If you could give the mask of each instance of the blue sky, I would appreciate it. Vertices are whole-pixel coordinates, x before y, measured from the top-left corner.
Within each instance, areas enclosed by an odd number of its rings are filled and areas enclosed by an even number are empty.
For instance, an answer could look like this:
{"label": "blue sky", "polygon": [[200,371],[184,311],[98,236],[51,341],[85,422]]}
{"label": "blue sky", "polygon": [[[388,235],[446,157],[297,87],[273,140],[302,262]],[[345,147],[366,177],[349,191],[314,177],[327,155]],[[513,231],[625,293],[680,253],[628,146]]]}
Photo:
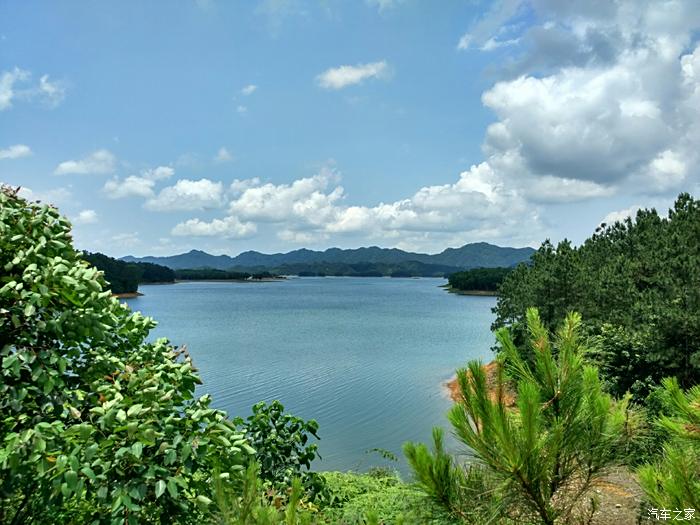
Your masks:
{"label": "blue sky", "polygon": [[77,247],[118,255],[170,254],[198,248],[217,253],[376,245],[432,252],[474,241],[537,246],[544,238],[584,240],[601,221],[622,217],[641,206],[668,207],[680,190],[698,194],[700,129],[700,10],[694,0],[591,2],[531,0],[421,2],[417,0],[342,1],[267,0],[259,2],[208,1],[174,2],[1,1],[0,7],[0,182],[23,187],[23,195],[53,203],[73,220]]}

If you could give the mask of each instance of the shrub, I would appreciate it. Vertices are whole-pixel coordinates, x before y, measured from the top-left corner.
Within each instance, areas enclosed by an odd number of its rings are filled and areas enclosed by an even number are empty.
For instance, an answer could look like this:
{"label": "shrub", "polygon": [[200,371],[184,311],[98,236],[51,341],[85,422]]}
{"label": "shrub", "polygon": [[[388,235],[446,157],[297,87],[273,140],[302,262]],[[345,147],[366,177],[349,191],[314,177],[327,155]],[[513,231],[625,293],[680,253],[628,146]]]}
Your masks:
{"label": "shrub", "polygon": [[72,246],[69,223],[55,208],[29,203],[16,195],[15,191],[4,187],[0,192],[0,386],[0,523],[21,523],[30,519],[35,523],[110,523],[195,522],[212,500],[211,473],[216,465],[233,480],[254,452],[222,411],[211,409],[209,396],[193,397],[198,378],[187,355],[173,348],[163,339],[148,344],[145,339],[155,323],[112,299],[101,273],[84,262]]}
{"label": "shrub", "polygon": [[317,474],[309,471],[313,461],[317,456],[318,445],[309,441],[311,437],[318,439],[318,423],[314,420],[306,420],[284,412],[284,406],[276,400],[271,403],[259,402],[253,406],[251,415],[245,420],[238,418],[234,421],[256,451],[255,456],[260,468],[260,478],[278,489],[290,486],[293,479],[300,478],[310,498],[328,498],[322,478]]}

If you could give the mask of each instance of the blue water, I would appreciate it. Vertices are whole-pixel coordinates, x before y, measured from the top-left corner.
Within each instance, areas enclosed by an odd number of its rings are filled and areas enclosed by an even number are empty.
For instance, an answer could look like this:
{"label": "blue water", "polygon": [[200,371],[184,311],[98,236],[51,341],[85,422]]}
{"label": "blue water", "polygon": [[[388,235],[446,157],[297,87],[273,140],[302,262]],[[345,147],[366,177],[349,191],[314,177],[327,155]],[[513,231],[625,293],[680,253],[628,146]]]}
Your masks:
{"label": "blue water", "polygon": [[[490,360],[493,338],[489,330],[495,298],[451,295],[438,287],[445,281],[436,279],[340,278],[300,278],[279,282],[255,283],[199,282],[140,286],[144,296],[127,301],[132,308],[155,318],[160,323],[152,335],[168,337],[176,345],[186,344],[204,382],[199,392],[212,394],[215,405],[233,415],[247,416],[256,401],[280,399],[290,413],[318,420],[322,460],[314,466],[323,470],[365,470],[371,466],[385,464],[377,454],[366,451],[379,447],[402,457],[401,446],[405,441],[429,441],[433,425],[448,426],[445,414],[450,406],[443,383],[471,358]],[[395,466],[405,472],[403,459]]]}

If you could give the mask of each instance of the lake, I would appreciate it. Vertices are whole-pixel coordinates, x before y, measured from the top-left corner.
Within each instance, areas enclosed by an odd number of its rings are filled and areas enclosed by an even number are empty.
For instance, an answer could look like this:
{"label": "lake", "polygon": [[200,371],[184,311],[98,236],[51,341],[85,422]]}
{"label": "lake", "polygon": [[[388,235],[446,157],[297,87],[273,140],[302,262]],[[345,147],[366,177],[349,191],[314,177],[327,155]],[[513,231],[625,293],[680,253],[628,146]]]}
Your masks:
{"label": "lake", "polygon": [[170,285],[141,285],[143,296],[127,301],[132,308],[155,318],[159,323],[152,336],[167,337],[176,345],[186,344],[204,382],[198,393],[211,393],[216,407],[226,410],[232,416],[247,416],[256,401],[279,399],[288,411],[306,419],[315,418],[320,426],[319,451],[324,458],[314,466],[320,470],[365,470],[371,466],[388,464],[370,449],[386,449],[402,458],[395,468],[407,472],[400,448],[405,441],[429,441],[433,425],[449,426],[445,415],[451,404],[443,384],[472,357],[490,361],[493,337],[489,329],[495,297],[459,296],[442,290],[443,279],[329,278],[295,278],[284,281],[257,283],[189,282]]}

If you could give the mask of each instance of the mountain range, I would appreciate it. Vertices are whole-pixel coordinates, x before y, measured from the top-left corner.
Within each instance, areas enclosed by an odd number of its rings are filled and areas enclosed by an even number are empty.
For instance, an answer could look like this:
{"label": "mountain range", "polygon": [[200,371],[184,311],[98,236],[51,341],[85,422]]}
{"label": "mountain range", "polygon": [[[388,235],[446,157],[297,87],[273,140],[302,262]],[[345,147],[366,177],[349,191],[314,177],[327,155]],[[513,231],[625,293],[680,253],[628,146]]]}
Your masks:
{"label": "mountain range", "polygon": [[412,262],[451,268],[458,270],[482,267],[510,267],[529,260],[535,250],[529,247],[522,248],[502,247],[483,242],[465,244],[459,248],[448,248],[437,254],[429,254],[409,252],[395,248],[366,247],[355,249],[330,248],[324,251],[300,249],[285,253],[265,254],[255,251],[246,251],[234,257],[226,255],[212,255],[200,250],[192,250],[186,253],[170,256],[148,256],[142,257],[126,256],[121,259],[128,262],[149,262],[175,269],[209,268],[225,270],[268,270],[282,267],[327,264],[398,264]]}

